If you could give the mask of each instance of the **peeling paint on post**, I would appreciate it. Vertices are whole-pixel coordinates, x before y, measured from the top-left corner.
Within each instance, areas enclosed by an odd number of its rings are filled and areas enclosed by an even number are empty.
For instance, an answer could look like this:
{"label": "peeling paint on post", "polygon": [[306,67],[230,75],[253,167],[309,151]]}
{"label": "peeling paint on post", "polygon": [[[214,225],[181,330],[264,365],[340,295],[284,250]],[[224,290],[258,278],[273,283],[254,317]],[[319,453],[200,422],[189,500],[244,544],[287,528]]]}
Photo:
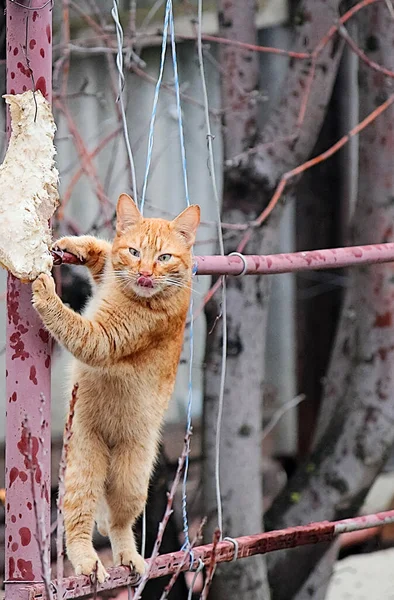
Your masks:
{"label": "peeling paint on post", "polygon": [[[6,584],[6,600],[20,600],[28,598],[27,582],[42,582],[39,550],[36,538],[36,529],[30,476],[26,456],[26,435],[23,422],[27,414],[32,437],[31,442],[32,459],[36,466],[34,480],[39,511],[48,532],[50,522],[50,340],[31,304],[31,286],[20,282],[9,274],[7,289],[7,310],[6,392],[7,399],[6,456],[6,542],[5,546]],[[33,77],[36,86],[50,102],[51,98],[52,48],[52,8],[50,3],[41,8],[44,3],[40,0],[30,0],[28,10],[7,0],[6,10],[7,22],[7,94],[21,93],[33,87]],[[45,405],[40,400],[41,393],[46,399]],[[43,438],[43,448],[38,440]]]}

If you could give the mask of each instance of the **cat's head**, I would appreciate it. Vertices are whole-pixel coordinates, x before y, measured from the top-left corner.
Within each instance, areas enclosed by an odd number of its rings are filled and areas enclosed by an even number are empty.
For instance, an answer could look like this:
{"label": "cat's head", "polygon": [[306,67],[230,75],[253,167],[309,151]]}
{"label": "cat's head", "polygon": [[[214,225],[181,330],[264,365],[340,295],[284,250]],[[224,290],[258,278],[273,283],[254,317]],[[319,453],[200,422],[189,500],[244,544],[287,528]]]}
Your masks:
{"label": "cat's head", "polygon": [[172,221],[155,218],[144,218],[139,211],[131,197],[126,194],[120,194],[117,206],[117,214],[116,235],[112,250],[112,264],[116,278],[119,283],[125,291],[129,291],[141,297],[147,298],[165,293],[174,293],[181,289],[190,288],[190,280],[192,261],[191,249],[195,240],[195,236],[200,220],[200,208],[196,205],[190,206]]}

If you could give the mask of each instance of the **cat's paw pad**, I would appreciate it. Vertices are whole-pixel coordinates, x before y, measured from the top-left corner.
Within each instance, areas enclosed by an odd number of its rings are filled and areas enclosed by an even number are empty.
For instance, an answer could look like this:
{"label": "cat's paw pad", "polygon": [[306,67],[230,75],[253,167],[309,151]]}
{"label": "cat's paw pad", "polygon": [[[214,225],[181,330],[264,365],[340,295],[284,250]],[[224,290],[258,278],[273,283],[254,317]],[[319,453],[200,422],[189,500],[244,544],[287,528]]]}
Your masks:
{"label": "cat's paw pad", "polygon": [[41,299],[45,299],[56,294],[55,287],[55,283],[52,277],[42,272],[32,284],[33,298],[34,301]]}
{"label": "cat's paw pad", "polygon": [[83,245],[78,237],[63,237],[58,240],[52,244],[52,250],[56,251],[65,252],[73,255],[78,258],[79,261],[83,263],[87,261],[88,255],[88,250],[85,245]]}
{"label": "cat's paw pad", "polygon": [[109,576],[102,563],[95,554],[91,556],[87,556],[81,559],[78,563],[75,568],[75,575],[85,575],[90,577],[93,584],[96,579],[99,583],[103,583]]}
{"label": "cat's paw pad", "polygon": [[121,552],[120,551],[117,557],[115,557],[115,564],[119,565],[130,566],[131,570],[140,575],[143,575],[146,569],[146,563],[142,556],[135,551],[126,551],[128,550]]}

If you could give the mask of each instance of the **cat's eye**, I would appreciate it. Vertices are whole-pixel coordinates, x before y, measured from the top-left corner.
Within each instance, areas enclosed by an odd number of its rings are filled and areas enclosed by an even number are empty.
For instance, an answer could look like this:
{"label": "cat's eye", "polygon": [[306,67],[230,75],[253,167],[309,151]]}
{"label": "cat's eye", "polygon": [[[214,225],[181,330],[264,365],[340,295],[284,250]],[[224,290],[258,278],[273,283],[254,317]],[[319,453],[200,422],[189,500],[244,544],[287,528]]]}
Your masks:
{"label": "cat's eye", "polygon": [[171,259],[172,255],[168,253],[167,254],[163,254],[158,257],[158,260],[161,262],[167,262]]}
{"label": "cat's eye", "polygon": [[129,251],[131,255],[138,258],[140,256],[140,252],[134,248],[129,248]]}

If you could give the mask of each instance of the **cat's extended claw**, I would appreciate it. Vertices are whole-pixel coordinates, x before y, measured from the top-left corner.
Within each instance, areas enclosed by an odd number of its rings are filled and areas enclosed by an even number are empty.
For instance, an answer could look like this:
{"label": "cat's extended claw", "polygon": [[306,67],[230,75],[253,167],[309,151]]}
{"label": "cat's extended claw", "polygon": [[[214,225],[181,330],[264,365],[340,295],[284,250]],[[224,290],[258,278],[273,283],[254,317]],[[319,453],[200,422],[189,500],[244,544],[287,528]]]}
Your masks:
{"label": "cat's extended claw", "polygon": [[135,551],[125,551],[120,553],[118,557],[115,557],[115,564],[119,564],[125,566],[129,566],[133,572],[139,575],[144,575],[146,568],[146,563],[142,556]]}
{"label": "cat's extended claw", "polygon": [[71,254],[77,258],[81,263],[85,263],[88,257],[85,245],[81,243],[81,239],[77,237],[63,237],[53,243],[51,248],[54,253],[61,256],[65,253]]}
{"label": "cat's extended claw", "polygon": [[44,299],[48,297],[56,294],[55,287],[55,283],[52,277],[42,272],[32,284],[33,298],[34,301],[42,298]]}
{"label": "cat's extended claw", "polygon": [[101,561],[94,556],[84,558],[80,563],[76,565],[75,570],[76,575],[84,575],[88,576],[93,585],[97,579],[97,582],[102,583],[109,578],[109,575],[105,569]]}

